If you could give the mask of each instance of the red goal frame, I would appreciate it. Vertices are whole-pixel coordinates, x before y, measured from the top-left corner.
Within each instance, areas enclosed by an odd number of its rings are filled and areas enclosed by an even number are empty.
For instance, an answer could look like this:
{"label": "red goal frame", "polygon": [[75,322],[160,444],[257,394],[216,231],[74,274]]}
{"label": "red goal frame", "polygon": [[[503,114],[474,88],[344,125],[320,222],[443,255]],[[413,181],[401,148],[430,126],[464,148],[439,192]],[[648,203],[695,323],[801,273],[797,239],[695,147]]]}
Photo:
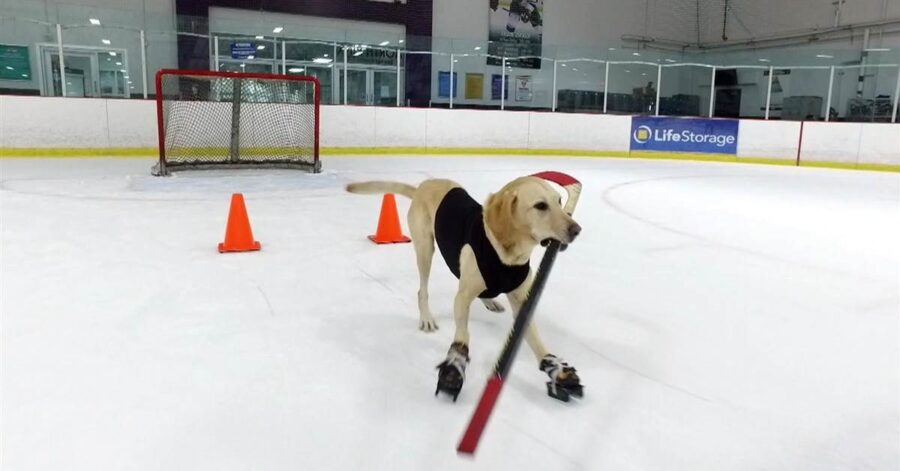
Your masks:
{"label": "red goal frame", "polygon": [[159,162],[158,167],[163,175],[168,173],[167,169],[165,142],[166,142],[163,104],[165,97],[162,90],[164,76],[184,76],[247,79],[282,80],[300,82],[310,82],[314,84],[314,119],[313,172],[318,173],[321,167],[320,154],[320,115],[321,85],[318,79],[312,76],[257,73],[245,73],[207,70],[175,69],[159,69],[155,75],[157,124],[158,130]]}

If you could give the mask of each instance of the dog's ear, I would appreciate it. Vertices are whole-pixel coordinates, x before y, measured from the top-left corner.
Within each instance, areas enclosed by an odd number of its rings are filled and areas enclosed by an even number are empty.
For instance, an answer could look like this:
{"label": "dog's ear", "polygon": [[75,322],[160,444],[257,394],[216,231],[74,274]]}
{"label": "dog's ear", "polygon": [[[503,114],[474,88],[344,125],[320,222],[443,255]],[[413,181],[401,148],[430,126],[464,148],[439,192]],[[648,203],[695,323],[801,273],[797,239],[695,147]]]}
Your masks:
{"label": "dog's ear", "polygon": [[504,248],[509,249],[515,244],[514,232],[516,231],[514,213],[518,200],[516,193],[509,190],[504,190],[500,193],[490,195],[486,203],[484,217],[485,223],[497,240]]}

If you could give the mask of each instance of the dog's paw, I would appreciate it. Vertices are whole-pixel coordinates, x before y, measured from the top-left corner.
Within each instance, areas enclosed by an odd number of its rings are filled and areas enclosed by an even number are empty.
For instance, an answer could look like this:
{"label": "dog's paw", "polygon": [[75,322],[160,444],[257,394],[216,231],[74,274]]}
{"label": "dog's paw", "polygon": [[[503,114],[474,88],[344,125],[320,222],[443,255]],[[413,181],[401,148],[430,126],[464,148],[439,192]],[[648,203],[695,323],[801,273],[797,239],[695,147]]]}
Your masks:
{"label": "dog's paw", "polygon": [[431,332],[436,331],[439,329],[437,324],[435,320],[431,318],[427,319],[421,319],[419,322],[419,330],[426,332]]}
{"label": "dog's paw", "polygon": [[499,313],[506,311],[505,310],[504,306],[500,303],[493,299],[482,299],[483,304],[488,310],[492,312]]}

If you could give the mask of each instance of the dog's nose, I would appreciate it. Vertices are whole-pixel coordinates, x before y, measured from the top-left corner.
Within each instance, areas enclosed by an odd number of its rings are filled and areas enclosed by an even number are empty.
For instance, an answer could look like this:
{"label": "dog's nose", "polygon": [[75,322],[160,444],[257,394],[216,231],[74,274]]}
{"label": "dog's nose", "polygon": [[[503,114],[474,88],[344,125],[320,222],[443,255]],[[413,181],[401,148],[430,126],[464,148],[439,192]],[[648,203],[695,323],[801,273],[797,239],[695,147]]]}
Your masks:
{"label": "dog's nose", "polygon": [[576,223],[573,222],[568,228],[568,234],[570,241],[574,241],[574,240],[580,233],[582,229],[580,225]]}

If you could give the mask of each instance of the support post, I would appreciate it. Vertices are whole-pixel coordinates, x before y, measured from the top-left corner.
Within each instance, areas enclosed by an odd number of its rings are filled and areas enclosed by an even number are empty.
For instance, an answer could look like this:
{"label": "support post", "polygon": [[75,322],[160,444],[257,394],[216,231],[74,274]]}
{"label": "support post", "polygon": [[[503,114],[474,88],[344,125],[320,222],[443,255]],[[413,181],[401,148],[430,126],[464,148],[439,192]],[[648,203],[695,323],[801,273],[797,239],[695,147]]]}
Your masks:
{"label": "support post", "polygon": [[765,115],[764,119],[769,121],[770,114],[770,110],[772,89],[774,73],[774,69],[773,66],[769,66],[769,73],[767,89],[766,98]]}
{"label": "support post", "polygon": [[402,50],[398,48],[397,53],[397,66],[396,89],[396,106],[399,107],[401,106],[401,58]]}
{"label": "support post", "polygon": [[142,81],[142,85],[143,98],[146,99],[148,98],[148,83],[147,72],[146,49],[146,42],[145,31],[140,29],[141,55]]}
{"label": "support post", "polygon": [[557,86],[557,60],[553,59],[553,70],[552,93],[552,104],[551,111],[555,113],[557,106],[557,93],[558,95]]}
{"label": "support post", "polygon": [[241,97],[242,79],[235,78],[231,80],[233,85],[232,98],[232,114],[231,131],[230,154],[230,159],[232,163],[237,163],[240,159],[240,122],[242,95]]}
{"label": "support post", "polygon": [[59,59],[59,64],[62,96],[67,96],[67,88],[65,70],[65,65],[61,25],[57,23],[56,27],[57,37],[57,43]]}
{"label": "support post", "polygon": [[282,68],[281,73],[283,74],[287,74],[286,59],[286,40],[282,40],[281,45],[281,58]]}
{"label": "support post", "polygon": [[825,115],[824,119],[827,123],[830,119],[830,111],[832,102],[833,92],[833,87],[835,68],[834,66],[831,66],[830,71],[828,89],[827,97],[826,102]]}
{"label": "support post", "polygon": [[501,110],[505,110],[505,95],[506,91],[505,87],[506,81],[506,59],[507,58],[503,57],[501,63],[501,97],[500,95],[501,103]]}
{"label": "support post", "polygon": [[897,113],[898,115],[898,106],[900,106],[900,67],[898,67],[898,74],[894,94],[894,101],[891,120],[892,123],[896,123],[898,118]]}
{"label": "support post", "polygon": [[343,45],[343,85],[342,89],[343,97],[343,104],[347,106],[348,90],[348,86],[347,51],[347,47]]}
{"label": "support post", "polygon": [[219,71],[219,45],[218,36],[213,36],[214,50],[214,69],[215,71]]}
{"label": "support post", "polygon": [[709,103],[708,117],[712,118],[714,113],[715,91],[715,79],[717,71],[717,67],[713,65],[712,69],[711,78],[710,92]]}
{"label": "support post", "polygon": [[454,62],[455,58],[452,52],[449,57],[450,57],[449,78],[449,108],[451,109],[453,108],[454,90],[454,82],[453,78],[454,70]]}
{"label": "support post", "polygon": [[658,63],[657,85],[656,90],[656,94],[654,106],[655,110],[655,116],[660,116],[659,103],[661,91],[661,83],[662,65]]}
{"label": "support post", "polygon": [[607,60],[605,67],[604,89],[603,106],[603,113],[606,114],[607,110],[609,90],[609,84],[608,86],[609,78],[609,72],[610,64]]}

